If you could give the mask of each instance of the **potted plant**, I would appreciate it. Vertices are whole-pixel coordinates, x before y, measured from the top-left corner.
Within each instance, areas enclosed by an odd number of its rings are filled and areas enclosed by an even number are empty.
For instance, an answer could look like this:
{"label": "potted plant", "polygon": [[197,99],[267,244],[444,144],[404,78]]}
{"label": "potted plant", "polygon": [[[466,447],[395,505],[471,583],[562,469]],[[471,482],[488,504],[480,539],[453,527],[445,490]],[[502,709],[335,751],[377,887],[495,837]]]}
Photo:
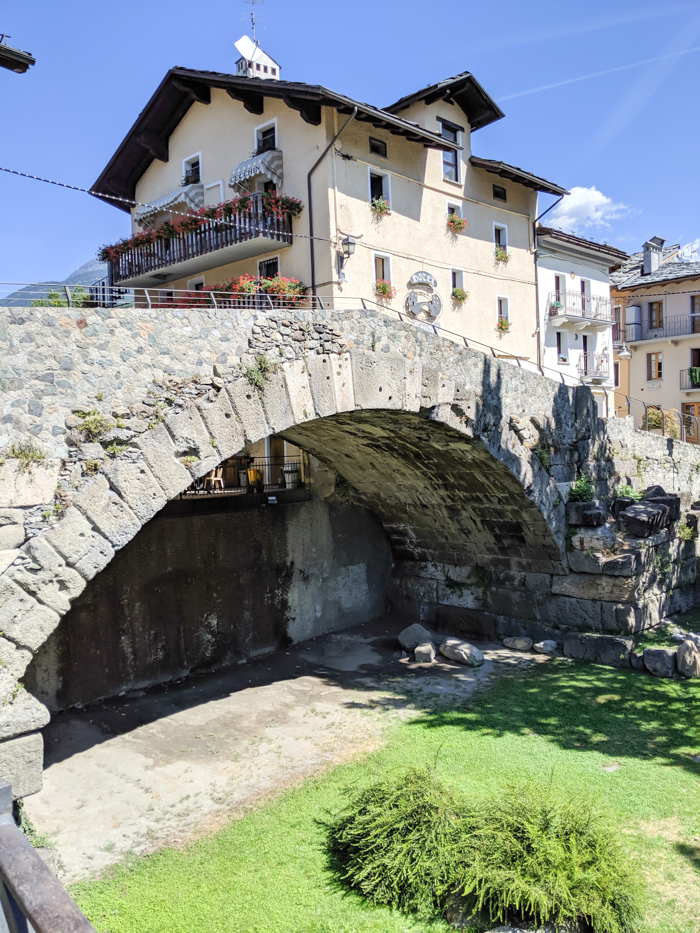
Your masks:
{"label": "potted plant", "polygon": [[461,303],[467,299],[467,293],[464,289],[457,287],[452,289],[451,295],[454,301]]}
{"label": "potted plant", "polygon": [[559,299],[554,301],[550,302],[549,308],[550,314],[554,316],[560,312],[563,306]]}
{"label": "potted plant", "polygon": [[384,216],[390,213],[390,205],[388,200],[382,196],[383,197],[375,197],[371,199],[370,204],[372,210],[379,216]]}
{"label": "potted plant", "polygon": [[496,246],[495,251],[495,255],[496,261],[501,262],[507,263],[509,260],[509,255],[506,248],[501,246]]}
{"label": "potted plant", "polygon": [[375,294],[380,298],[387,300],[394,298],[396,294],[396,289],[391,284],[391,283],[385,280],[376,280],[375,285]]}
{"label": "potted plant", "polygon": [[511,324],[506,318],[500,317],[499,316],[497,324],[497,329],[500,334],[505,334],[509,332]]}
{"label": "potted plant", "polygon": [[447,218],[447,224],[451,231],[456,234],[464,231],[467,226],[467,220],[454,213],[450,213]]}
{"label": "potted plant", "polygon": [[693,388],[700,388],[700,367],[695,366],[688,369],[688,374],[690,382]]}

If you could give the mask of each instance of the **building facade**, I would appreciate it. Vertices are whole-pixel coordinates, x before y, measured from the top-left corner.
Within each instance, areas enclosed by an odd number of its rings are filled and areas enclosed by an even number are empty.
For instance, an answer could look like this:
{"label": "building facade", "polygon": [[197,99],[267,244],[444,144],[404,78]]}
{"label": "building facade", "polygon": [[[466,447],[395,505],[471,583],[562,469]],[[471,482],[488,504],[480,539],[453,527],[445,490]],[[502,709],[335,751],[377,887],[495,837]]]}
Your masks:
{"label": "building facade", "polygon": [[[539,191],[563,195],[564,189],[518,168],[471,155],[471,134],[504,115],[469,72],[408,96],[381,110],[318,86],[279,80],[279,66],[265,55],[253,63],[271,69],[260,77],[250,68],[253,56],[241,60],[234,75],[175,68],[167,75],[92,189],[125,210],[131,200],[132,233],[141,238],[106,251],[113,285],[147,290],[161,300],[172,300],[180,290],[203,290],[278,277],[298,280],[323,301],[366,300],[493,347],[501,354],[537,361],[536,286],[533,227]],[[215,218],[184,232],[176,230],[182,220],[208,211]],[[170,237],[158,239],[164,228]]]}

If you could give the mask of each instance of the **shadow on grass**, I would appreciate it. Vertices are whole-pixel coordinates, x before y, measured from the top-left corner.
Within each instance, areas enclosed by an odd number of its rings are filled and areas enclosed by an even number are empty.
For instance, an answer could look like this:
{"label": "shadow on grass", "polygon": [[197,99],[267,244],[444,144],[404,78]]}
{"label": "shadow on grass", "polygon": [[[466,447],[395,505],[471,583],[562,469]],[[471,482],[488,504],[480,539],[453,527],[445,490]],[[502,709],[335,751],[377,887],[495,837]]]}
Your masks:
{"label": "shadow on grass", "polygon": [[687,859],[692,865],[696,872],[700,873],[700,845],[695,845],[677,842],[673,845],[676,852]]}
{"label": "shadow on grass", "polygon": [[651,760],[679,767],[700,775],[700,763],[692,759],[700,756],[700,682],[667,680],[595,665],[578,664],[559,659],[526,671],[504,674],[489,690],[458,709],[427,711],[412,724],[422,727],[462,726],[466,729],[493,736],[537,734],[567,750],[585,752],[593,750],[613,758],[620,756]]}

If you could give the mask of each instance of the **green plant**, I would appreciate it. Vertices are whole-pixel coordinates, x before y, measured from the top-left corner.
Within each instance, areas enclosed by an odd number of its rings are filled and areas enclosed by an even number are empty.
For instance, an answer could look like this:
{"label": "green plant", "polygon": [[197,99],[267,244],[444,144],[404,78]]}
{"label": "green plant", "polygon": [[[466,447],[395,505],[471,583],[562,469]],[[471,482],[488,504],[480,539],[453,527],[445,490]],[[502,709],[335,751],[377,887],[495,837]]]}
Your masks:
{"label": "green plant", "polygon": [[389,300],[396,296],[396,290],[389,281],[377,279],[375,283],[375,294],[380,298]]}
{"label": "green plant", "polygon": [[673,564],[670,558],[665,554],[657,552],[654,557],[653,566],[657,574],[664,576],[671,571]]}
{"label": "green plant", "polygon": [[96,441],[108,428],[108,423],[106,418],[102,413],[95,409],[77,414],[82,420],[79,430],[83,440],[90,442]]}
{"label": "green plant", "polygon": [[101,464],[99,460],[87,460],[85,463],[85,471],[88,476],[94,475],[99,471]]}
{"label": "green plant", "polygon": [[266,384],[271,377],[276,368],[276,364],[269,360],[268,356],[260,355],[256,357],[255,365],[250,366],[245,370],[244,375],[252,387],[256,389],[259,395],[262,395]]}
{"label": "green plant", "polygon": [[39,462],[45,460],[45,453],[30,442],[23,442],[18,444],[12,444],[8,456],[10,458],[19,460],[19,464],[20,472],[26,472],[34,462]]}
{"label": "green plant", "polygon": [[103,401],[104,397],[104,395],[102,391],[98,391],[95,397],[97,401]]}
{"label": "green plant", "polygon": [[197,456],[189,455],[187,456],[179,457],[180,462],[188,469],[196,463],[199,462],[199,458]]}
{"label": "green plant", "polygon": [[688,374],[691,385],[695,388],[700,388],[700,367],[690,367],[688,370]]}
{"label": "green plant", "polygon": [[662,409],[658,407],[648,407],[642,422],[642,430],[654,431],[658,430],[663,431],[664,435],[677,440],[680,436],[679,416],[677,411],[673,410]]}
{"label": "green plant", "polygon": [[577,479],[570,488],[567,501],[572,502],[581,502],[590,501],[595,498],[595,489],[592,480],[587,476],[580,473]]}
{"label": "green plant", "polygon": [[692,527],[685,523],[684,523],[679,526],[678,532],[678,536],[681,540],[686,541],[693,540],[697,535],[697,529]]}
{"label": "green plant", "polygon": [[635,490],[631,485],[627,484],[621,486],[616,490],[615,495],[617,497],[622,497],[631,498],[636,502],[643,500],[644,496],[643,492]]}
{"label": "green plant", "polygon": [[559,312],[563,306],[561,301],[556,300],[549,303],[549,310],[551,315],[555,315],[559,313]]}
{"label": "green plant", "polygon": [[565,533],[566,552],[569,552],[573,550],[573,538],[579,533],[577,529],[573,527],[569,527]]}
{"label": "green plant", "polygon": [[552,452],[550,446],[543,444],[541,444],[537,447],[536,452],[542,466],[548,471],[551,463]]}
{"label": "green plant", "polygon": [[448,226],[453,233],[461,233],[467,228],[467,220],[454,213],[450,213],[447,218],[447,222]]}
{"label": "green plant", "polygon": [[112,458],[118,457],[127,449],[129,445],[125,443],[121,443],[115,440],[104,446],[105,452]]}
{"label": "green plant", "polygon": [[508,252],[506,248],[501,246],[496,246],[495,251],[495,258],[497,261],[507,263],[509,260],[509,256]]}
{"label": "green plant", "polygon": [[461,288],[456,287],[452,289],[451,295],[454,301],[460,302],[464,302],[467,298],[468,294],[465,290]]}
{"label": "green plant", "polygon": [[383,197],[375,197],[370,200],[370,205],[375,214],[380,216],[384,216],[390,213],[391,208],[388,200],[382,196]]}
{"label": "green plant", "polygon": [[508,333],[510,329],[511,325],[507,319],[503,317],[499,317],[497,323],[497,331],[502,334]]}
{"label": "green plant", "polygon": [[[45,298],[37,299],[31,303],[32,307],[69,307],[69,302],[65,292],[58,292],[51,288]],[[81,287],[70,288],[70,306],[82,308],[90,305],[90,295]]]}

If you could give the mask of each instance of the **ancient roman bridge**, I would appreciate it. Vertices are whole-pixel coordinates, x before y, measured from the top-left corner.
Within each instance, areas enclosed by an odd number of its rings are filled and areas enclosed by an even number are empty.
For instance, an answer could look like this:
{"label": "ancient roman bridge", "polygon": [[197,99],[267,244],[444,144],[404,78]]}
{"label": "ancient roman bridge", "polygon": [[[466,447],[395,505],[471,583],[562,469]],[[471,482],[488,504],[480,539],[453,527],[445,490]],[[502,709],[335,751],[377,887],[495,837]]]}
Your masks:
{"label": "ancient roman bridge", "polygon": [[[226,663],[393,609],[445,630],[561,637],[569,630],[633,632],[694,599],[695,545],[656,536],[668,560],[662,571],[640,556],[622,563],[614,557],[616,535],[606,528],[567,533],[565,498],[568,486],[582,470],[593,478],[601,497],[623,482],[681,492],[685,506],[700,495],[700,452],[689,445],[637,432],[627,420],[602,422],[587,387],[572,388],[374,311],[207,309],[76,309],[0,309],[0,386],[4,407],[0,430],[0,641],[0,771],[22,796],[39,788],[42,763],[41,729],[52,709],[206,666]],[[294,508],[192,516],[184,526],[161,518],[192,481],[251,443],[277,433],[312,455],[311,500]],[[567,548],[579,552],[573,570]]]}

